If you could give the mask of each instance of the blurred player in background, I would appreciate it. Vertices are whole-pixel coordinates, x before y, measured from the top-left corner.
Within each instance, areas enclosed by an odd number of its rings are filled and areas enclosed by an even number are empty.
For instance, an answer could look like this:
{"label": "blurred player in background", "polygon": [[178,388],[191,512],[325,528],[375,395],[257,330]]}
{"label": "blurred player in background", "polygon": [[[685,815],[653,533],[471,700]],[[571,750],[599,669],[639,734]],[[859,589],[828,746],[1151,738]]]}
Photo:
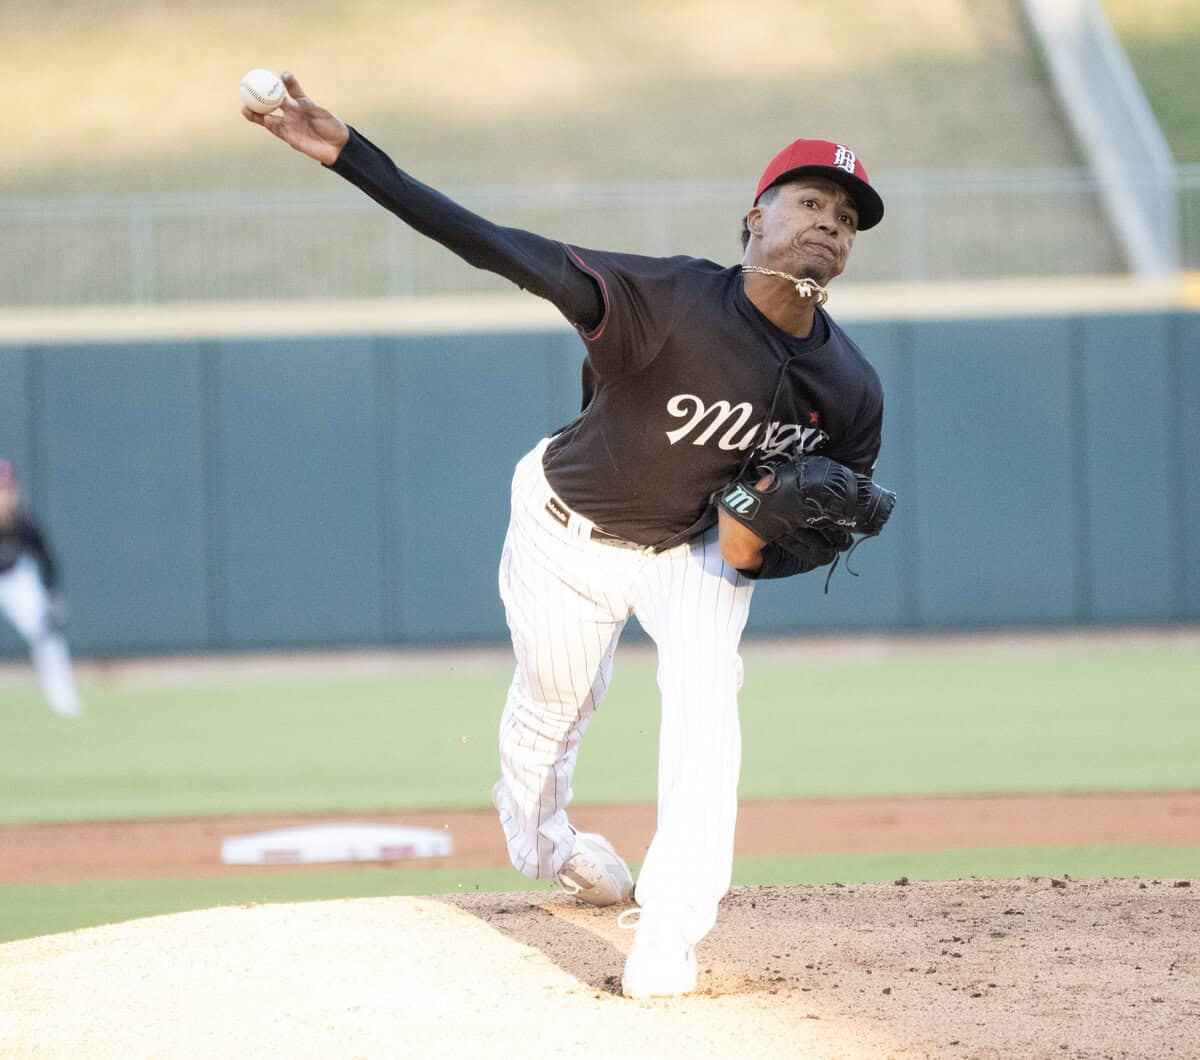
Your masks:
{"label": "blurred player in background", "polygon": [[67,717],[79,716],[82,709],[76,690],[68,647],[62,632],[65,622],[65,604],[57,592],[58,570],[44,534],[32,516],[22,509],[19,478],[11,462],[0,456],[0,611],[29,644],[33,663],[44,694],[55,713]]}

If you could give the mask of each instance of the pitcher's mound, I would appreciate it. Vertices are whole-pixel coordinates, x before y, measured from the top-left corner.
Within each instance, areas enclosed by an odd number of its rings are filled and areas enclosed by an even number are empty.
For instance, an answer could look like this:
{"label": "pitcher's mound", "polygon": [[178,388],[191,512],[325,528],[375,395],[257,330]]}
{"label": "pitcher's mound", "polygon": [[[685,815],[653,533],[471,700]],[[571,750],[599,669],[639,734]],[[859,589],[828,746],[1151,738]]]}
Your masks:
{"label": "pitcher's mound", "polygon": [[1195,1056],[1200,1013],[1200,921],[1196,890],[1185,881],[1037,880],[735,889],[723,903],[718,928],[699,946],[700,992],[687,998],[634,1003],[619,997],[619,973],[632,936],[616,926],[616,910],[591,910],[559,895],[521,893],[353,900],[222,908],[149,919],[0,945],[0,1055],[80,1057],[589,1057],[832,1057]]}

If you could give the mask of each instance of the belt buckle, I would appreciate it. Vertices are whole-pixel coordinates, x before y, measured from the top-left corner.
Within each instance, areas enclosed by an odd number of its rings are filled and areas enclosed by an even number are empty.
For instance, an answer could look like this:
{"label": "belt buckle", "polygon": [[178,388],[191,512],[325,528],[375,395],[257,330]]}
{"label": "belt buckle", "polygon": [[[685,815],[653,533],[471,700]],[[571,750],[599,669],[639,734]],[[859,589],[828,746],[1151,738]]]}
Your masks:
{"label": "belt buckle", "polygon": [[629,541],[593,525],[590,534],[591,539],[610,546],[637,549],[642,547],[635,542]]}
{"label": "belt buckle", "polygon": [[[640,549],[642,546],[610,533],[593,524],[589,533],[590,539],[611,546],[636,549]],[[544,511],[565,528],[569,528],[572,512],[555,496],[551,495],[544,506]]]}

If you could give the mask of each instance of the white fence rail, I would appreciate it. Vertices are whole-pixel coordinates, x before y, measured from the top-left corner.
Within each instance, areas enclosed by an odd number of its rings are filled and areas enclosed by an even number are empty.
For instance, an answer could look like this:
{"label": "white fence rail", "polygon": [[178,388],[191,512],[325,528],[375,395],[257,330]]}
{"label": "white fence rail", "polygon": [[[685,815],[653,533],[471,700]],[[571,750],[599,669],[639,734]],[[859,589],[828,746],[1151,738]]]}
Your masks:
{"label": "white fence rail", "polygon": [[1102,199],[1132,272],[1147,277],[1168,275],[1180,267],[1176,200],[1170,183],[1175,161],[1126,55],[1097,0],[1024,0],[1025,12],[1041,44],[1062,106],[1101,184]]}
{"label": "white fence rail", "polygon": [[[508,289],[504,281],[466,266],[444,250],[420,237],[347,184],[321,193],[149,195],[0,200],[0,306],[20,306],[259,299],[290,299],[478,292]],[[860,236],[845,281],[883,282],[1121,273],[1130,270],[1106,217],[1097,182],[1085,169],[909,173],[878,182],[888,207],[884,224]],[[740,258],[740,226],[750,181],[552,186],[478,186],[448,189],[457,200],[499,222],[523,227],[579,245],[653,254],[687,253],[729,263]],[[1176,168],[1173,191],[1179,204],[1179,237],[1183,267],[1200,268],[1200,166]]]}

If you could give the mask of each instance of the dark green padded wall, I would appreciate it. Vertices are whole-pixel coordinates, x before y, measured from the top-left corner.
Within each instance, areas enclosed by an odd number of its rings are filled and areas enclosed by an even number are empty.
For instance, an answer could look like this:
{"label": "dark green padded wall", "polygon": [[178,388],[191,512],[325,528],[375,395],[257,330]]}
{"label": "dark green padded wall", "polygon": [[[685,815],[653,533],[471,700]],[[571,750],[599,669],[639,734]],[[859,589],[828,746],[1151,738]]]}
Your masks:
{"label": "dark green padded wall", "polygon": [[[495,583],[513,464],[537,439],[577,415],[582,347],[574,333],[564,330],[515,334],[275,338],[219,341],[0,347],[0,450],[22,466],[31,506],[45,521],[62,558],[73,613],[72,644],[82,654],[504,640],[506,633]],[[1200,617],[1200,480],[1190,454],[1200,453],[1200,313],[1145,314],[848,324],[847,329],[878,368],[887,397],[878,481],[900,495],[896,513],[882,537],[862,545],[824,594],[824,572],[759,587],[749,629],[758,634],[855,629],[914,630],[1194,621]],[[14,656],[24,647],[3,627],[0,654]]]}
{"label": "dark green padded wall", "polygon": [[1079,612],[1074,560],[1076,512],[1072,506],[1071,485],[1078,431],[1071,421],[1070,322],[1052,318],[923,323],[913,325],[916,441],[914,451],[919,506],[916,560],[921,571],[914,624],[934,626],[1066,622]]}
{"label": "dark green padded wall", "polygon": [[379,415],[374,339],[356,338],[333,341],[313,339],[222,343],[219,348],[216,444],[221,483],[219,502],[222,541],[217,572],[223,600],[223,635],[230,646],[350,644],[380,640],[383,633],[382,501],[377,474]]}
{"label": "dark green padded wall", "polygon": [[1089,574],[1081,612],[1084,618],[1105,621],[1151,621],[1169,616],[1174,610],[1178,555],[1174,547],[1173,507],[1182,469],[1173,452],[1173,359],[1169,342],[1171,320],[1164,316],[1114,316],[1080,321],[1083,334],[1082,385],[1084,414],[1081,447],[1086,457],[1086,507],[1078,524],[1088,540]]}
{"label": "dark green padded wall", "polygon": [[205,452],[198,348],[188,344],[158,344],[151,346],[91,345],[59,346],[39,352],[37,465],[44,469],[39,509],[62,561],[71,604],[73,645],[80,650],[202,649],[209,645],[206,569]]}
{"label": "dark green padded wall", "polygon": [[389,382],[392,447],[381,486],[388,510],[388,553],[395,558],[393,637],[419,641],[487,638],[505,634],[504,616],[495,582],[507,520],[512,473],[516,460],[549,430],[546,359],[558,336],[547,334],[423,338],[394,343],[392,347],[394,361]]}
{"label": "dark green padded wall", "polygon": [[1194,622],[1200,619],[1200,314],[1175,314],[1172,323],[1175,397],[1169,412],[1176,424],[1171,459],[1174,471],[1175,509],[1174,515],[1175,531],[1172,542],[1170,563],[1176,576],[1176,607],[1174,617]]}

